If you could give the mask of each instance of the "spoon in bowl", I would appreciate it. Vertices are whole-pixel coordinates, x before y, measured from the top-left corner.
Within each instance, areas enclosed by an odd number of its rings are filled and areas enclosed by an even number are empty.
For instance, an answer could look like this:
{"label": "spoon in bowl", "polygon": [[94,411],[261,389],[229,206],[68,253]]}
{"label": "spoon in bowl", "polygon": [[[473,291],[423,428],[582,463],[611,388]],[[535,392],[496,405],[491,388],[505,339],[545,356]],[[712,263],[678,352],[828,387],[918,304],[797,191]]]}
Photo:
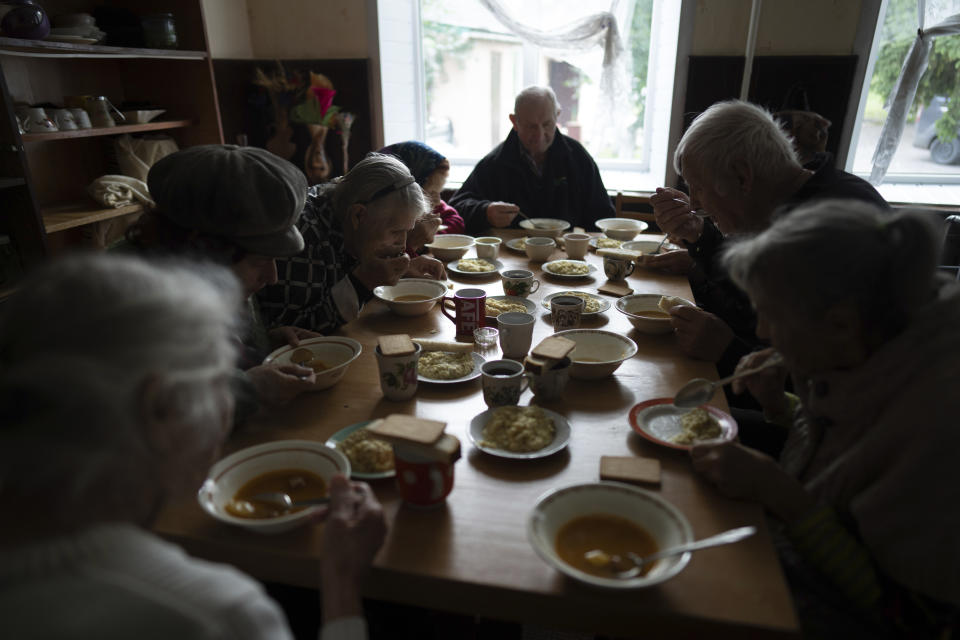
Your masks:
{"label": "spoon in bowl", "polygon": [[751,375],[783,363],[783,358],[779,353],[775,353],[764,363],[756,367],[742,371],[716,381],[711,381],[701,378],[692,379],[677,392],[673,400],[673,405],[679,408],[688,409],[693,409],[709,401],[713,396],[717,388],[721,387],[737,379]]}
{"label": "spoon in bowl", "polygon": [[521,211],[517,211],[517,214],[522,218],[530,222],[533,227],[539,229],[544,229],[549,228],[542,224],[536,222]]}
{"label": "spoon in bowl", "polygon": [[[698,541],[676,546],[642,557],[632,552],[627,552],[626,556],[635,566],[624,571],[616,571],[616,577],[626,579],[638,576],[647,564],[663,558],[691,551],[738,542],[756,533],[756,528],[752,526],[746,526],[726,531]],[[622,564],[622,558],[616,557]],[[611,559],[614,565],[618,564]]]}
{"label": "spoon in bowl", "polygon": [[271,504],[283,509],[289,510],[293,508],[326,504],[330,502],[330,497],[325,497],[301,500],[292,500],[288,494],[280,492],[267,492],[253,495],[249,500],[252,501]]}

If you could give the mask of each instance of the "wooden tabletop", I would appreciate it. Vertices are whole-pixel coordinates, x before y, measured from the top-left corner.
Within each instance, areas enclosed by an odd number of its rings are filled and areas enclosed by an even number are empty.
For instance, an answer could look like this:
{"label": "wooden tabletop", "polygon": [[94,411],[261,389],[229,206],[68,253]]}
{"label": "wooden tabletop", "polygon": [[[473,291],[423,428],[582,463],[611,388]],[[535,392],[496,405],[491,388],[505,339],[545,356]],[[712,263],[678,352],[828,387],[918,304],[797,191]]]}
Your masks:
{"label": "wooden tabletop", "polygon": [[[365,586],[367,597],[431,608],[566,629],[628,637],[662,633],[684,637],[798,634],[793,607],[760,507],[726,499],[692,472],[687,454],[650,443],[632,432],[626,418],[631,407],[646,399],[668,397],[691,377],[717,378],[714,366],[682,356],[672,334],[653,336],[638,333],[614,307],[582,326],[618,332],[636,341],[640,351],[605,380],[571,380],[563,399],[542,405],[567,417],[573,431],[567,449],[541,460],[510,460],[491,457],[470,446],[467,431],[471,417],[485,410],[479,379],[455,385],[421,384],[414,399],[402,402],[385,401],[380,391],[374,349],[378,335],[407,332],[414,337],[454,339],[454,325],[435,308],[425,316],[408,318],[396,316],[375,299],[341,333],[361,342],[365,350],[335,387],[305,396],[236,433],[227,445],[229,451],[270,440],[295,438],[322,441],[347,425],[397,412],[448,422],[447,430],[463,442],[463,458],[456,464],[454,489],[442,507],[424,510],[401,505],[392,479],[372,483],[383,506],[391,529]],[[526,520],[538,496],[551,489],[577,483],[598,481],[600,455],[641,455],[662,461],[662,486],[653,489],[687,515],[697,539],[749,523],[758,527],[759,534],[741,543],[695,553],[685,571],[654,588],[617,593],[588,587],[563,576],[540,559],[526,539]],[[170,505],[159,518],[154,530],[200,557],[230,563],[260,579],[315,588],[322,551],[319,526],[267,537],[219,523],[202,512],[195,499]],[[559,290],[595,291],[604,281],[602,261],[591,251],[585,260],[600,267],[592,278],[566,282],[542,273],[540,265],[502,245],[499,259],[509,268],[529,268],[543,283],[529,298],[539,304],[544,296]],[[638,269],[627,281],[636,293],[650,292],[692,298],[687,279]],[[493,296],[504,293],[498,276],[453,277],[454,287],[481,287]],[[549,314],[539,306],[533,344],[552,333]],[[716,395],[714,405],[727,410],[723,394]],[[496,349],[483,353],[488,359],[501,357]],[[529,390],[521,398],[522,406],[531,402]],[[516,232],[503,231],[503,238],[516,237]],[[566,257],[560,249],[553,258]]]}

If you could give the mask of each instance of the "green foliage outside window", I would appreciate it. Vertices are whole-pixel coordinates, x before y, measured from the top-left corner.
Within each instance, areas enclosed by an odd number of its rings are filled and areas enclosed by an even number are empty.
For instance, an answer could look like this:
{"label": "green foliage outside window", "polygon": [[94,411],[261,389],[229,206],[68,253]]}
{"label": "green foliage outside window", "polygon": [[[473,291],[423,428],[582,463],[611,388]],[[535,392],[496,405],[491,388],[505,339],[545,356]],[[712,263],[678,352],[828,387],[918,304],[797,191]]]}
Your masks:
{"label": "green foliage outside window", "polygon": [[[960,126],[960,35],[934,38],[927,69],[921,79],[909,116],[913,120],[920,105],[927,105],[936,96],[948,97],[947,110],[936,126],[937,134],[941,142],[949,142],[955,138]],[[877,58],[870,90],[886,102],[895,84],[907,54],[916,34],[917,17],[916,0],[890,0],[881,33],[882,45]]]}

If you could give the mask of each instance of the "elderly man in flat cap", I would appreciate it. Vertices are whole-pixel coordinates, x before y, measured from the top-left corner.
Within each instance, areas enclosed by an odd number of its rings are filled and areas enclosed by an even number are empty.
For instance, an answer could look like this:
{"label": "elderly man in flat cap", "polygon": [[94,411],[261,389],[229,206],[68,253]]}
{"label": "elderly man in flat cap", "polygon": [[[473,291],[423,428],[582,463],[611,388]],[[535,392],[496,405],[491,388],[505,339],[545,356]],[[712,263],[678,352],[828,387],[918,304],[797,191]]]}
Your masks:
{"label": "elderly man in flat cap", "polygon": [[296,255],[304,249],[304,240],[295,224],[303,208],[307,191],[307,179],[297,167],[263,149],[230,145],[204,145],[188,148],[163,158],[152,167],[148,175],[148,187],[158,207],[144,214],[126,235],[131,247],[144,254],[173,255],[213,262],[229,267],[240,281],[250,314],[246,335],[240,337],[243,346],[239,366],[244,372],[237,377],[237,414],[239,419],[255,410],[258,404],[281,404],[312,388],[316,376],[312,369],[295,365],[272,366],[260,364],[270,350],[283,344],[297,345],[301,339],[320,335],[293,327],[277,327],[267,332],[260,321],[259,309],[252,294],[277,281],[276,258]]}

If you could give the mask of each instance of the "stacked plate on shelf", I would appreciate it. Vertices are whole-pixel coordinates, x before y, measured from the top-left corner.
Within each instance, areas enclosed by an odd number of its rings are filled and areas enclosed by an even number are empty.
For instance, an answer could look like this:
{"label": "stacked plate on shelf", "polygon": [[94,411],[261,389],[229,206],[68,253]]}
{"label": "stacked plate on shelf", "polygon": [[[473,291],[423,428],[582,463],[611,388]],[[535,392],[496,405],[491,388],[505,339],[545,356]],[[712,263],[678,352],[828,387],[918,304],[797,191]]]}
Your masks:
{"label": "stacked plate on shelf", "polygon": [[84,13],[57,15],[51,20],[55,26],[50,29],[50,33],[45,39],[51,41],[78,44],[93,44],[102,40],[107,34],[98,28],[92,15]]}

